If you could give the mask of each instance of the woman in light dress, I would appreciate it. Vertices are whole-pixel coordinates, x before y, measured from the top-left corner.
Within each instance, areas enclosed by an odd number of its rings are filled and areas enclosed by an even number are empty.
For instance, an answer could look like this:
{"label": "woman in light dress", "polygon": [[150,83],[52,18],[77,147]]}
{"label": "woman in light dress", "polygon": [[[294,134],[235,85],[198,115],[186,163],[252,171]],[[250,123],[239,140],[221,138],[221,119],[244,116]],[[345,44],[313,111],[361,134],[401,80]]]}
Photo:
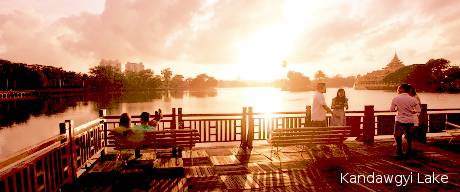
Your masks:
{"label": "woman in light dress", "polygon": [[332,107],[331,105],[332,111],[331,126],[344,126],[346,125],[346,121],[345,110],[348,110],[348,98],[346,97],[345,90],[341,88],[342,89],[338,89],[336,97],[332,99]]}

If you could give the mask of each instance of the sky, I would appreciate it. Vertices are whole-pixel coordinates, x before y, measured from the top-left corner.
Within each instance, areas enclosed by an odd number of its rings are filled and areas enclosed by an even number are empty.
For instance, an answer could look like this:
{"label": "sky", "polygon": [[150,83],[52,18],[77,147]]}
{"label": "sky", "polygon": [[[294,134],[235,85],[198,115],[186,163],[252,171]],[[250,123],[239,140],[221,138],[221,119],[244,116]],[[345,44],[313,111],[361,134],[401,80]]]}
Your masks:
{"label": "sky", "polygon": [[[452,0],[426,0],[422,1],[402,0],[335,0],[313,1],[291,0],[111,0],[1,0],[0,4],[0,58],[23,63],[51,65],[78,72],[88,72],[89,68],[96,66],[101,59],[116,59],[122,62],[143,62],[146,68],[150,68],[158,75],[163,68],[170,67],[174,73],[182,74],[188,77],[203,73],[223,79],[271,80],[284,77],[287,71],[292,70],[301,72],[311,77],[318,70],[322,70],[329,76],[340,74],[344,76],[361,74],[382,68],[391,60],[396,51],[404,64],[424,63],[431,58],[446,58],[457,66],[460,62],[460,1]],[[283,61],[288,65],[283,67]]]}

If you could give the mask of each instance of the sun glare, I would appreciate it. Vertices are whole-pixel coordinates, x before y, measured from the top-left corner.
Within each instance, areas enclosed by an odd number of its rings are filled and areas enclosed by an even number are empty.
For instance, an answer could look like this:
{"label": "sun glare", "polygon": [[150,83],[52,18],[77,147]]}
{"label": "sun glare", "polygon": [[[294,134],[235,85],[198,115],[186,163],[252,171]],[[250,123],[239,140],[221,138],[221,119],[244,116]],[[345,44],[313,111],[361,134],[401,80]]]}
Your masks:
{"label": "sun glare", "polygon": [[287,41],[284,40],[285,34],[276,28],[266,28],[268,29],[263,29],[256,32],[246,40],[241,42],[238,44],[240,69],[240,75],[242,79],[249,80],[271,80],[283,77],[283,70],[282,63],[289,51],[290,46]]}
{"label": "sun glare", "polygon": [[308,10],[315,7],[303,1],[286,1],[283,10],[283,20],[270,26],[266,26],[254,31],[251,35],[237,43],[236,47],[238,51],[239,69],[239,73],[240,79],[247,80],[272,81],[281,78],[285,78],[289,66],[283,66],[283,61],[286,61],[294,46],[297,36],[305,30],[309,21],[308,19],[302,19]]}

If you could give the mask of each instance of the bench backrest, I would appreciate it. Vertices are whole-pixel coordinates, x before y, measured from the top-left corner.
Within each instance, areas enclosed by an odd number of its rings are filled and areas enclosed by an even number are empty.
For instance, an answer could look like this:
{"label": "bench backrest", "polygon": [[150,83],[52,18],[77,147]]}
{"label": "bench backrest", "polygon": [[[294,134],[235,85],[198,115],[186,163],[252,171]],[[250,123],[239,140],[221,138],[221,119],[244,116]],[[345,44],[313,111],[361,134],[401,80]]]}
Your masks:
{"label": "bench backrest", "polygon": [[343,142],[349,135],[351,128],[350,126],[332,126],[330,127],[312,127],[296,128],[292,128],[276,129],[272,131],[271,138],[269,141],[273,146],[277,146],[282,147],[282,146],[303,145],[326,144],[342,144]]}
{"label": "bench backrest", "polygon": [[168,148],[173,147],[186,148],[190,148],[194,147],[196,143],[200,142],[200,135],[196,129],[179,129],[177,130],[166,130],[160,131],[144,132],[144,137],[143,141],[133,143],[133,142],[128,141],[125,137],[119,136],[115,134],[111,134],[111,138],[113,138],[115,148],[120,149],[150,148]]}

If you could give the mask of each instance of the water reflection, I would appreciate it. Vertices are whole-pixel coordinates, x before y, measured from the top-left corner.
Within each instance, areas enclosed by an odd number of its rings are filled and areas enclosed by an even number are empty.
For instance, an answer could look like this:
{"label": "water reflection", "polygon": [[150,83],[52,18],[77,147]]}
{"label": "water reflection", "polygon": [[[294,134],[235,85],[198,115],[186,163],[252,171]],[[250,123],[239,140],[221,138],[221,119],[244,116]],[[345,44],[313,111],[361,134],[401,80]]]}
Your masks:
{"label": "water reflection", "polygon": [[76,97],[58,97],[34,100],[28,100],[10,101],[0,102],[0,128],[13,126],[15,124],[19,124],[27,122],[31,117],[35,117],[44,115],[49,116],[58,113],[64,113],[68,108],[77,106],[78,101],[85,101],[81,103],[84,105],[89,105],[86,101],[84,97],[78,96]]}
{"label": "water reflection", "polygon": [[189,92],[190,96],[201,98],[208,97],[216,97],[217,95],[217,90],[213,89],[212,90],[200,91],[191,91]]}
{"label": "water reflection", "polygon": [[[73,109],[78,106],[86,106],[91,105],[92,113],[97,113],[99,109],[107,109],[111,111],[120,111],[123,105],[120,104],[147,103],[156,100],[161,100],[165,102],[170,101],[170,97],[177,99],[182,99],[185,95],[185,91],[176,91],[172,92],[164,91],[160,91],[156,92],[128,92],[122,93],[118,92],[106,93],[84,94],[69,96],[56,96],[31,100],[4,101],[0,102],[0,129],[26,123],[33,117],[46,116],[52,116],[52,115],[65,113],[69,109]],[[203,93],[203,97],[215,95],[216,96],[217,92],[212,93],[214,94]]]}

